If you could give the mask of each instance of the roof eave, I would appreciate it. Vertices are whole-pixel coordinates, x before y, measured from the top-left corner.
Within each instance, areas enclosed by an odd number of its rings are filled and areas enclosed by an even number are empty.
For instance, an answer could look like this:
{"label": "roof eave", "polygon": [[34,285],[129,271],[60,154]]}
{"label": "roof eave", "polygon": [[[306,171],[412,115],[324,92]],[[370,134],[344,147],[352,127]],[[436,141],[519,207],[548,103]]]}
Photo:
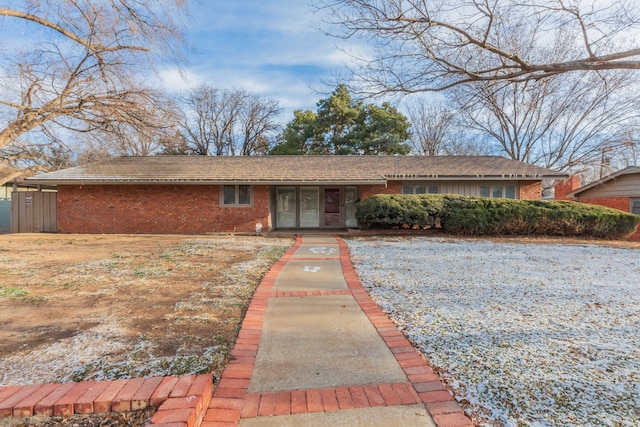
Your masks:
{"label": "roof eave", "polygon": [[386,175],[387,180],[432,180],[437,181],[454,180],[498,180],[502,181],[515,180],[532,180],[555,179],[565,179],[570,175],[566,174],[555,174],[533,175],[514,174],[512,175],[503,174],[505,175],[445,175],[435,174],[433,175]]}
{"label": "roof eave", "polygon": [[351,179],[347,180],[305,179],[260,180],[245,179],[227,180],[161,179],[78,179],[46,180],[30,179],[29,183],[38,185],[125,185],[148,184],[154,184],[207,185],[232,185],[239,184],[262,185],[356,185],[387,184],[387,179]]}
{"label": "roof eave", "polygon": [[640,173],[640,167],[636,166],[630,166],[628,167],[613,173],[598,180],[588,184],[571,192],[567,193],[566,196],[572,198],[577,197],[581,193],[591,189],[605,184],[610,181],[614,180],[619,177],[624,175],[636,173]]}

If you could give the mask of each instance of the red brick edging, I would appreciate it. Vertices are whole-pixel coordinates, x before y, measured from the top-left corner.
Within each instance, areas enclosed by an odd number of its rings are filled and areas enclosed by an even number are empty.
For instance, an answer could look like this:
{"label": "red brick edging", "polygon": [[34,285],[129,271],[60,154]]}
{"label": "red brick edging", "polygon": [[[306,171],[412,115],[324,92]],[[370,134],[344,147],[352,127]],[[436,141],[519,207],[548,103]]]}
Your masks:
{"label": "red brick edging", "polygon": [[113,412],[126,412],[145,409],[153,407],[158,409],[149,423],[158,427],[169,427],[169,421],[171,427],[192,427],[198,425],[211,398],[213,383],[211,374],[177,377],[162,377],[140,378],[55,384],[38,384],[32,385],[0,387],[0,418],[26,418],[34,416],[64,416],[98,414]]}
{"label": "red brick edging", "polygon": [[340,259],[345,280],[352,291],[355,299],[392,352],[407,376],[414,389],[418,394],[436,424],[440,427],[470,427],[474,425],[470,418],[465,415],[460,405],[445,387],[438,376],[411,343],[372,299],[362,285],[357,276],[349,255],[347,244],[340,237],[336,237],[340,250]]}
{"label": "red brick edging", "polygon": [[[271,269],[258,287],[246,314],[235,346],[231,354],[233,359],[222,375],[219,386],[215,391],[202,425],[204,427],[236,427],[241,418],[337,411],[345,409],[417,404],[423,404],[439,427],[470,427],[474,425],[428,364],[379,307],[375,304],[358,279],[350,259],[346,243],[341,238],[336,237],[340,249],[339,258],[335,256],[325,259],[339,259],[349,290],[281,292],[272,290],[276,277],[293,254],[302,244],[302,237],[298,236],[296,242]],[[256,359],[268,298],[332,295],[340,295],[351,294],[372,323],[391,351],[409,379],[409,383],[362,385],[322,389],[300,390],[272,393],[248,393],[249,383]]]}
{"label": "red brick edging", "polygon": [[[235,427],[241,418],[336,411],[345,409],[416,404],[423,403],[438,427],[471,427],[473,424],[424,359],[371,298],[358,279],[350,259],[346,243],[338,236],[339,258],[349,290],[285,292],[272,292],[276,277],[302,243],[302,237],[298,236],[295,243],[274,265],[264,277],[253,296],[231,355],[232,359],[222,375],[214,392],[211,375],[141,378],[124,380],[0,387],[0,417],[28,417],[33,415],[58,416],[104,413],[110,411],[123,412],[151,407],[159,408],[149,423],[156,427]],[[329,295],[340,295],[351,294],[387,345],[404,371],[409,381],[405,383],[366,385],[272,393],[248,394],[248,388],[258,349],[266,309],[269,298]]]}

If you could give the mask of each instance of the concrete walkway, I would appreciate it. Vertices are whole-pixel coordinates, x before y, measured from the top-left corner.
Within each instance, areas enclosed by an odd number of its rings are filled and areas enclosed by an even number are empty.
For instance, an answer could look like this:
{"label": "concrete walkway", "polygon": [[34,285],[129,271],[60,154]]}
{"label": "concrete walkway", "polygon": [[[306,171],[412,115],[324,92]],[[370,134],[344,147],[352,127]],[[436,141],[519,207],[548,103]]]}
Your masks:
{"label": "concrete walkway", "polygon": [[371,299],[358,281],[349,258],[346,244],[339,238],[309,235],[297,238],[296,243],[274,266],[266,276],[254,295],[232,354],[233,359],[222,375],[202,423],[203,427],[224,426],[409,426],[469,427],[473,424],[424,360]]}

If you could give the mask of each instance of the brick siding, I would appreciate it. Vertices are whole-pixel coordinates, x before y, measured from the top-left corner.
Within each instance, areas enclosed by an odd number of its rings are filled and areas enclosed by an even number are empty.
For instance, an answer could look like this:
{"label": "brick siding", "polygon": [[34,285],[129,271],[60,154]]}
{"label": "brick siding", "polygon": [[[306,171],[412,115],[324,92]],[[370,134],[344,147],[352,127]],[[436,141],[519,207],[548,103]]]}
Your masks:
{"label": "brick siding", "polygon": [[390,181],[385,185],[364,185],[359,187],[360,200],[364,200],[374,195],[381,194],[402,194],[402,185],[401,181]]}
{"label": "brick siding", "polygon": [[266,229],[269,216],[269,186],[253,186],[253,205],[249,207],[219,207],[219,186],[209,185],[133,185],[75,186],[59,185],[58,190],[58,229],[60,233],[93,233],[203,234],[209,232],[246,232],[255,231],[255,224],[260,221]]}
{"label": "brick siding", "polygon": [[573,200],[567,197],[568,193],[577,189],[580,188],[580,179],[579,175],[571,175],[568,179],[564,180],[557,180],[554,184],[554,199],[557,200]]}
{"label": "brick siding", "polygon": [[[256,223],[261,222],[266,232],[270,223],[270,190],[268,186],[252,186],[253,194],[253,204],[249,207],[220,207],[220,187],[215,185],[59,185],[57,194],[58,214],[58,233],[115,234],[201,234],[215,232],[254,232]],[[402,194],[402,181],[390,181],[385,185],[359,185],[359,197],[362,201],[376,194]],[[542,189],[540,181],[524,181],[520,183],[519,199],[537,200],[541,198]]]}
{"label": "brick siding", "polygon": [[540,200],[542,197],[542,185],[541,181],[521,181],[519,184],[519,199],[524,200]]}
{"label": "brick siding", "polygon": [[627,197],[611,197],[607,198],[579,198],[579,201],[585,203],[603,206],[624,211],[629,213],[630,203],[630,199]]}

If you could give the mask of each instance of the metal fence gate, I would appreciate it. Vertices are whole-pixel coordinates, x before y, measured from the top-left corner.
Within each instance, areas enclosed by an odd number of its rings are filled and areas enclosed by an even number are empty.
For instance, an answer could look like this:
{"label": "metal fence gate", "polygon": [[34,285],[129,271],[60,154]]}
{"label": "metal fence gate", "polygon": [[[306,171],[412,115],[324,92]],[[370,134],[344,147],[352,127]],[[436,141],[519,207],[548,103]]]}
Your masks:
{"label": "metal fence gate", "polygon": [[57,232],[57,192],[29,191],[12,191],[11,208],[11,233],[17,233]]}

